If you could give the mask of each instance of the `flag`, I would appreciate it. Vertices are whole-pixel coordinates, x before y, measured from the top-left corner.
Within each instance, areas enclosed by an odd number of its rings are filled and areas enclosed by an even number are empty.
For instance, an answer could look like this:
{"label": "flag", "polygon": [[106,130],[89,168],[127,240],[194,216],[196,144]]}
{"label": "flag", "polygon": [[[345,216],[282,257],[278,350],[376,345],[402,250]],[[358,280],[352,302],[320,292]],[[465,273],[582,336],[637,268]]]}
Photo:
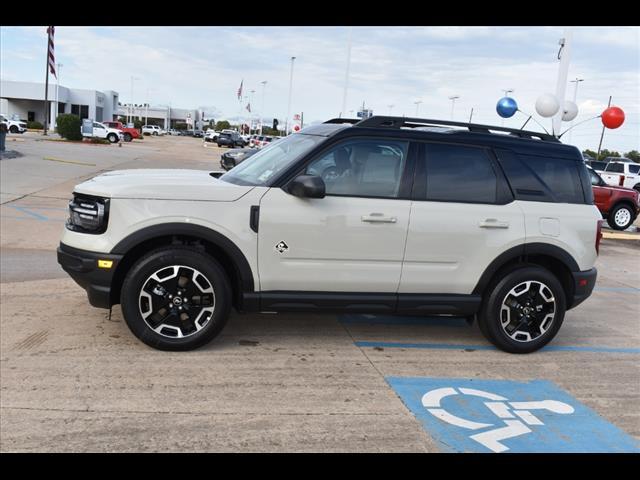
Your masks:
{"label": "flag", "polygon": [[48,63],[49,69],[51,74],[57,77],[55,69],[54,43],[54,39],[55,27],[51,26],[47,28],[48,38]]}
{"label": "flag", "polygon": [[241,100],[242,96],[243,80],[242,80],[239,88],[237,92],[238,100]]}
{"label": "flag", "polygon": [[251,109],[250,104],[249,102],[246,107],[247,111],[250,113],[251,113]]}

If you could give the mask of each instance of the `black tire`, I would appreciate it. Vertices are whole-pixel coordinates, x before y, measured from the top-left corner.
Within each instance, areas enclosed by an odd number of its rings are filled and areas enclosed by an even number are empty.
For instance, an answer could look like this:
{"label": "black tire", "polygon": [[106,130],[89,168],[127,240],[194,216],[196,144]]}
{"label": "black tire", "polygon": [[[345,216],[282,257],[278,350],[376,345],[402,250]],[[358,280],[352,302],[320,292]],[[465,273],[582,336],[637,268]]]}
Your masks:
{"label": "black tire", "polygon": [[131,142],[133,138],[131,134],[127,132],[125,132],[123,136],[123,138],[125,142]]}
{"label": "black tire", "polygon": [[[186,246],[171,246],[157,249],[144,256],[133,265],[127,274],[122,286],[121,303],[124,318],[132,333],[147,345],[160,350],[179,351],[193,350],[208,343],[221,332],[228,319],[231,306],[231,286],[225,271],[216,260],[205,252]],[[143,317],[142,310],[144,300],[141,297],[142,289],[148,282],[155,283],[150,277],[164,268],[181,266],[198,271],[205,279],[213,290],[213,311],[199,331],[192,332],[181,338],[160,333],[153,330]],[[151,297],[157,293],[148,296],[152,299],[147,304],[150,313],[147,318],[152,318],[158,313],[176,310],[176,312],[167,314],[159,326],[165,325],[165,321],[180,322],[178,315],[182,315],[190,309],[177,313],[175,300],[167,300],[171,287],[167,286],[164,296]],[[179,288],[180,273],[183,270],[177,270],[175,289]],[[158,309],[154,310],[156,300],[160,304]],[[170,332],[170,326],[160,330]],[[194,300],[188,305],[193,309]],[[201,288],[191,280],[201,292]],[[189,289],[188,284],[182,288]],[[195,310],[197,315],[200,310]],[[181,326],[180,331],[184,336]]]}
{"label": "black tire", "polygon": [[634,221],[636,216],[633,208],[626,204],[619,204],[612,209],[609,213],[607,218],[607,222],[610,227],[615,230],[626,230]]}
{"label": "black tire", "polygon": [[12,133],[18,133],[18,127],[17,127],[14,125],[13,125],[9,128],[9,132]]}
{"label": "black tire", "polygon": [[158,136],[158,132],[155,132],[154,130],[153,134],[154,136]]}
{"label": "black tire", "polygon": [[119,140],[117,135],[113,133],[110,133],[107,137],[110,143],[117,143]]}
{"label": "black tire", "polygon": [[634,186],[633,188],[640,193],[640,183],[635,185]]}
{"label": "black tire", "polygon": [[[538,350],[550,342],[558,332],[563,322],[566,309],[566,296],[561,284],[554,274],[542,267],[529,265],[517,268],[493,280],[486,290],[478,321],[480,329],[484,336],[499,349],[511,353],[528,353]],[[545,306],[540,314],[536,313],[536,301],[532,301],[532,325],[537,324],[535,316],[544,317],[540,323],[545,325],[545,332],[538,328],[537,332],[520,334],[517,328],[513,328],[513,336],[522,338],[515,339],[507,333],[506,329],[520,320],[516,315],[504,328],[502,324],[503,315],[502,310],[503,302],[511,302],[515,297],[524,304],[530,289],[519,293],[522,298],[509,295],[512,290],[528,281],[535,282],[530,284],[532,287],[542,284],[551,292],[553,303],[544,301],[543,296],[539,296]],[[518,315],[524,315],[523,310],[517,307],[511,308],[504,306],[509,309],[509,319],[514,310],[519,311]],[[543,320],[553,313],[551,320]],[[529,335],[529,340],[522,339],[524,335]],[[545,294],[549,298],[549,292],[545,290]],[[522,329],[527,329],[528,325],[524,325]],[[551,312],[546,309],[552,307]]]}

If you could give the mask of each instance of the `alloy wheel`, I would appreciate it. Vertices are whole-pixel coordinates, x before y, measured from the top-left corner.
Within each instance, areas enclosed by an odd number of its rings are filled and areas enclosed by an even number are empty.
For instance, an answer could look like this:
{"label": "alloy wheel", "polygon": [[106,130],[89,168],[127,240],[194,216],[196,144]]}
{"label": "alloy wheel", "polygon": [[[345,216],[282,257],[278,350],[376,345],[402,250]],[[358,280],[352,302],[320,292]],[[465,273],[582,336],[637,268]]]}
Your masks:
{"label": "alloy wheel", "polygon": [[519,342],[527,342],[534,341],[545,333],[553,323],[556,311],[556,300],[552,292],[547,285],[538,281],[526,281],[520,283],[510,290],[503,300],[500,311],[500,320],[503,331],[512,339]]}

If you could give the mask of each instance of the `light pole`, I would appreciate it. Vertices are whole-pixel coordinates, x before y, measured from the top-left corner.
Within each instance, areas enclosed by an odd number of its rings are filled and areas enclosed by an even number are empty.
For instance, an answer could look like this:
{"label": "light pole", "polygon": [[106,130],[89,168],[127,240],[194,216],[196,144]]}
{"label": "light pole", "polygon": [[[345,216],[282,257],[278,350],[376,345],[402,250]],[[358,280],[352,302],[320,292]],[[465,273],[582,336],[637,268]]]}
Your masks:
{"label": "light pole", "polygon": [[419,105],[424,102],[420,101],[413,102],[416,106],[416,117],[418,117]]}
{"label": "light pole", "polygon": [[290,80],[289,89],[288,105],[287,110],[287,115],[285,123],[285,136],[288,135],[289,131],[289,119],[291,106],[292,92],[293,73],[294,61],[297,57],[293,56],[291,58]]}
{"label": "light pole", "polygon": [[150,90],[148,87],[146,90],[146,100],[145,104],[146,108],[145,123],[146,124],[148,124],[148,119],[149,101],[149,94]]}
{"label": "light pole", "polygon": [[134,84],[134,80],[139,80],[139,78],[132,75],[131,78],[131,116],[129,121],[132,123],[133,122],[134,112],[133,92]]}
{"label": "light pole", "polygon": [[56,102],[54,121],[54,127],[57,128],[57,118],[59,110],[59,81],[61,68],[64,64],[58,63],[55,65],[57,66],[56,73],[57,73],[56,77],[57,81],[56,90]]}
{"label": "light pole", "polygon": [[349,76],[350,60],[351,52],[352,36],[352,32],[353,28],[351,26],[349,29],[348,41],[347,54],[347,59],[345,77],[345,81],[342,106],[340,113],[340,118],[344,112],[345,113],[346,109],[347,97]]}
{"label": "light pole", "polygon": [[[509,94],[514,92],[514,89],[502,89],[503,92],[505,97],[509,97]],[[501,117],[501,126],[504,126],[504,117]]]}
{"label": "light pole", "polygon": [[262,85],[262,104],[260,113],[261,117],[260,122],[260,135],[262,135],[263,131],[264,110],[265,100],[265,87],[267,83],[266,79],[265,81],[260,82]]}
{"label": "light pole", "polygon": [[[577,98],[578,84],[583,81],[585,79],[576,77],[576,79],[575,80],[571,80],[570,83],[575,83],[574,93],[573,100],[574,104],[576,104]],[[569,134],[568,143],[571,144],[572,134],[572,129],[574,121],[572,119],[571,124],[569,131]]]}
{"label": "light pole", "polygon": [[[254,116],[253,112],[250,106],[249,117],[249,134],[251,134],[251,132],[253,125],[253,116]],[[253,104],[255,90],[251,90],[250,92],[251,94],[249,105],[251,106],[252,102]]]}
{"label": "light pole", "polygon": [[460,98],[460,96],[456,95],[448,97],[452,102],[451,111],[451,115],[450,119],[453,121],[454,116],[454,112],[455,100]]}

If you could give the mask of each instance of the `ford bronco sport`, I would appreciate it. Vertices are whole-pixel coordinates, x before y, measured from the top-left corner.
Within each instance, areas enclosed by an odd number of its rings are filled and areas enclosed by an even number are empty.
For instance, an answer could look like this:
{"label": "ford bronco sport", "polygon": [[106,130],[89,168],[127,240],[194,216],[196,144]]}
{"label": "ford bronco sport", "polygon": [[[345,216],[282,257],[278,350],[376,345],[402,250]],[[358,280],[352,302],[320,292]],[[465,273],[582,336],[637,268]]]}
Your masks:
{"label": "ford bronco sport", "polygon": [[398,117],[371,117],[362,121],[339,119],[308,127],[269,146],[224,175],[197,170],[129,170],[108,172],[76,186],[69,207],[70,214],[58,251],[58,261],[77,283],[86,289],[91,305],[108,309],[120,303],[127,326],[144,343],[162,350],[190,350],[206,344],[222,330],[232,307],[241,312],[360,312],[385,314],[462,316],[477,320],[483,334],[501,350],[522,354],[542,348],[559,332],[566,310],[576,307],[590,295],[594,286],[602,217],[594,204],[590,178],[579,150],[541,133],[481,125]]}

